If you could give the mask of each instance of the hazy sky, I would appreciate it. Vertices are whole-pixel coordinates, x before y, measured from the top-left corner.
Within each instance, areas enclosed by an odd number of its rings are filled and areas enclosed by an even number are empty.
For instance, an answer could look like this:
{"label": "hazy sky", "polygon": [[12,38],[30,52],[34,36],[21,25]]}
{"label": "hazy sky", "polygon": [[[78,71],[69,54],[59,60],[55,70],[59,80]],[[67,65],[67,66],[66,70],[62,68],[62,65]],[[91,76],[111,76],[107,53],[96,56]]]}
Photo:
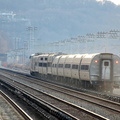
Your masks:
{"label": "hazy sky", "polygon": [[106,1],[110,1],[117,5],[120,5],[120,0],[95,0],[98,1],[103,1],[101,2]]}

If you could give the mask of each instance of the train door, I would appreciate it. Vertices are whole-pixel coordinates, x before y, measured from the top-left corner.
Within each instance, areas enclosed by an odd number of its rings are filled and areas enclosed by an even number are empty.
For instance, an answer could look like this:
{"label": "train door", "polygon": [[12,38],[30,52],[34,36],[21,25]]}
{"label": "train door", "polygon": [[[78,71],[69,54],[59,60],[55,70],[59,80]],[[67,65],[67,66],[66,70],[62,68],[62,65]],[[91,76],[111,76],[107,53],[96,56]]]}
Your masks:
{"label": "train door", "polygon": [[103,60],[102,63],[102,80],[110,80],[111,78],[111,61],[109,60]]}

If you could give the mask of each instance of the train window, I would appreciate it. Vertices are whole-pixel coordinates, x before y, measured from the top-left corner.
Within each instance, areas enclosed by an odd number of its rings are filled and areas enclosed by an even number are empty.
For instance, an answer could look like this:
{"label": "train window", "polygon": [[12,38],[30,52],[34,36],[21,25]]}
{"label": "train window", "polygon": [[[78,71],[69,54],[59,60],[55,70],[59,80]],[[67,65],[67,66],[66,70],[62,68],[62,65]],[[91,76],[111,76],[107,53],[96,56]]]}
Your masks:
{"label": "train window", "polygon": [[55,67],[57,67],[57,64],[55,64]]}
{"label": "train window", "polygon": [[84,70],[84,65],[81,65],[81,70]]}
{"label": "train window", "polygon": [[40,59],[43,60],[43,58]]}
{"label": "train window", "polygon": [[43,63],[43,67],[47,67],[47,63]]}
{"label": "train window", "polygon": [[78,69],[78,65],[72,65],[72,69]]}
{"label": "train window", "polygon": [[63,67],[63,64],[59,64],[58,67],[61,68]]}
{"label": "train window", "polygon": [[40,68],[42,65],[42,63],[39,63]]}
{"label": "train window", "polygon": [[87,65],[85,65],[85,70],[88,70],[89,68],[89,66]]}
{"label": "train window", "polygon": [[81,70],[89,70],[89,65],[81,65]]}
{"label": "train window", "polygon": [[54,67],[54,64],[52,64],[52,67]]}
{"label": "train window", "polygon": [[70,68],[72,66],[69,64],[65,64],[65,68]]}
{"label": "train window", "polygon": [[44,59],[47,61],[47,58]]}
{"label": "train window", "polygon": [[109,66],[109,62],[104,62],[104,66]]}

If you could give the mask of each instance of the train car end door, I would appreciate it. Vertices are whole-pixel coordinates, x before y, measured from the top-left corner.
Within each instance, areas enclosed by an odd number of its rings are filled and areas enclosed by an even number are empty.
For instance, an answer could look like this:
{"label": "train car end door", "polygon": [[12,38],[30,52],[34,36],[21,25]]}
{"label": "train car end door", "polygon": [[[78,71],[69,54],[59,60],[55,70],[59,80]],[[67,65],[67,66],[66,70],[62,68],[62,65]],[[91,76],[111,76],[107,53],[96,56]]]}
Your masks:
{"label": "train car end door", "polygon": [[109,60],[103,60],[102,63],[102,80],[110,80],[111,78],[111,61]]}

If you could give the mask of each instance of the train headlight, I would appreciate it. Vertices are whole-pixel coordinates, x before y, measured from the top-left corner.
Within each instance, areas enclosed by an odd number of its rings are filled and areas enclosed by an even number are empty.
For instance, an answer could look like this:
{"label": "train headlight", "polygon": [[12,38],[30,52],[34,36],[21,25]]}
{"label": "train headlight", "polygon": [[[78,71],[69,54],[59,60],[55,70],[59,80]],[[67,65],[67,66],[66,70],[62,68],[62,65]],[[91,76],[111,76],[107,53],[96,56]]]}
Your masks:
{"label": "train headlight", "polygon": [[120,62],[116,61],[114,62],[117,64]]}
{"label": "train headlight", "polygon": [[98,60],[96,60],[93,62],[98,63]]}

